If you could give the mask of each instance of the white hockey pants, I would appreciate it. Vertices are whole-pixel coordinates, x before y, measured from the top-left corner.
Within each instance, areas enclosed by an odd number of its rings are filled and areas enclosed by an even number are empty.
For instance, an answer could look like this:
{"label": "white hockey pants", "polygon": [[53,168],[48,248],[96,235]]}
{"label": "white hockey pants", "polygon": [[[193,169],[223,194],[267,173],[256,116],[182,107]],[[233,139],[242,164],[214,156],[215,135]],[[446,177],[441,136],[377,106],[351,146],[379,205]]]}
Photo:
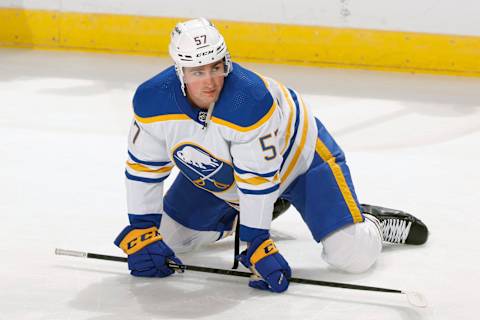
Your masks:
{"label": "white hockey pants", "polygon": [[[321,241],[323,247],[322,258],[330,265],[340,270],[351,273],[358,273],[363,272],[370,268],[376,261],[382,249],[382,239],[379,231],[376,225],[367,218],[365,222],[349,225],[332,233]],[[219,232],[211,231],[199,231],[188,228],[171,219],[167,214],[163,214],[160,232],[163,236],[166,243],[177,253],[183,253],[191,251],[215,242],[223,235]]]}

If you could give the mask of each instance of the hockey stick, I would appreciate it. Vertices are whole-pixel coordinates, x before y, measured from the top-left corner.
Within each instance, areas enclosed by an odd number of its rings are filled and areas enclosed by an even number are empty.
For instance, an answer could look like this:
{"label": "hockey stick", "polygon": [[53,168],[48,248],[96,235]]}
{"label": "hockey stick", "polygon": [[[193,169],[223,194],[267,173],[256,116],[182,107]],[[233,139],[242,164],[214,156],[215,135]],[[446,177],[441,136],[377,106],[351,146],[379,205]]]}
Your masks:
{"label": "hockey stick", "polygon": [[[421,294],[416,292],[406,291],[359,285],[334,282],[330,282],[317,280],[298,278],[293,277],[288,280],[292,283],[306,284],[358,290],[371,291],[389,293],[404,294],[411,305],[418,307],[427,307],[427,300]],[[244,277],[248,277],[252,276],[252,273],[239,271],[213,268],[190,265],[180,265],[169,261],[168,266],[178,272],[183,272],[187,270],[210,273]],[[70,250],[66,250],[57,248],[54,253],[57,255],[62,255],[96,259],[123,262],[128,262],[127,258],[123,257],[114,256],[99,254]]]}

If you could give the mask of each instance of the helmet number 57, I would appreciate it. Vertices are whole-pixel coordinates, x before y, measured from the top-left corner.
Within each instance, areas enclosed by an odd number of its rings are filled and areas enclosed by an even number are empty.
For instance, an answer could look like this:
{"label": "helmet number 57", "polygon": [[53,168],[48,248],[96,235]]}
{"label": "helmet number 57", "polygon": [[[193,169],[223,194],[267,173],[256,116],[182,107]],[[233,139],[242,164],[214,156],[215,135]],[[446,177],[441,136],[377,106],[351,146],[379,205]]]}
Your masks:
{"label": "helmet number 57", "polygon": [[202,35],[198,36],[194,37],[194,38],[196,45],[199,45],[206,44],[206,35]]}

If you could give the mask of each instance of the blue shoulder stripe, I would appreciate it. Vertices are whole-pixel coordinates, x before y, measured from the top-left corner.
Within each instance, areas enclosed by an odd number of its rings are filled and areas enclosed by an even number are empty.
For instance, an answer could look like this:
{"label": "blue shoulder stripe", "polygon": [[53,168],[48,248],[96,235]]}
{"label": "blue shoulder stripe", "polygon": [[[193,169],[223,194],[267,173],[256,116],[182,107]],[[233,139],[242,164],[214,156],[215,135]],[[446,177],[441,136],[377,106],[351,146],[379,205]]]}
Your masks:
{"label": "blue shoulder stripe", "polygon": [[235,171],[240,174],[252,174],[261,177],[271,177],[275,176],[276,173],[277,175],[278,170],[266,173],[260,173],[244,170],[239,168],[234,165],[233,166]]}
{"label": "blue shoulder stripe", "polygon": [[232,128],[241,131],[250,131],[260,126],[270,118],[276,109],[276,104],[264,81],[260,76],[245,68],[235,63],[232,72],[225,80],[223,89],[213,111],[212,118],[212,122]]}
{"label": "blue shoulder stripe", "polygon": [[165,180],[168,176],[168,175],[164,177],[155,179],[150,178],[146,178],[142,177],[134,176],[125,171],[125,176],[126,174],[127,179],[135,181],[143,182],[148,183],[159,183]]}
{"label": "blue shoulder stripe", "polygon": [[296,114],[294,126],[294,132],[291,138],[290,139],[289,144],[287,149],[282,156],[283,156],[282,165],[281,163],[280,170],[281,170],[292,149],[295,140],[297,135],[300,119],[300,107],[297,96],[296,95],[294,91],[290,89],[288,89],[291,96],[294,102],[296,111]]}
{"label": "blue shoulder stripe", "polygon": [[262,190],[253,190],[238,188],[242,193],[247,194],[259,195],[268,194],[273,192],[279,189],[280,184],[278,184],[274,186],[273,187]]}
{"label": "blue shoulder stripe", "polygon": [[164,162],[159,162],[147,161],[141,160],[136,157],[129,151],[128,150],[128,155],[129,155],[131,159],[138,163],[146,165],[155,166],[164,166],[170,163],[170,161]]}
{"label": "blue shoulder stripe", "polygon": [[184,113],[179,110],[174,97],[176,88],[180,88],[180,83],[176,75],[174,67],[169,67],[154,77],[141,84],[136,91],[133,98],[133,106],[135,115],[141,118],[149,118],[158,116]]}

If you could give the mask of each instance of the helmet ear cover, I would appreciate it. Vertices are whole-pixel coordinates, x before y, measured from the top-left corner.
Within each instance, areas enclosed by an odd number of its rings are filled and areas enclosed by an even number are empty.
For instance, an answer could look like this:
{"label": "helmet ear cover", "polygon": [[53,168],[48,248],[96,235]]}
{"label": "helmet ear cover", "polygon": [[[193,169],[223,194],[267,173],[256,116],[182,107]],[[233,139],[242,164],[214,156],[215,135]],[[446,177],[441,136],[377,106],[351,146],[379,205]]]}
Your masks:
{"label": "helmet ear cover", "polygon": [[204,18],[200,18],[178,23],[175,27],[171,34],[171,39],[169,47],[169,53],[175,64],[175,70],[180,81],[183,94],[186,95],[183,68],[188,67],[193,67],[207,65],[223,59],[224,63],[225,77],[233,70],[232,62],[223,37],[211,22]]}

